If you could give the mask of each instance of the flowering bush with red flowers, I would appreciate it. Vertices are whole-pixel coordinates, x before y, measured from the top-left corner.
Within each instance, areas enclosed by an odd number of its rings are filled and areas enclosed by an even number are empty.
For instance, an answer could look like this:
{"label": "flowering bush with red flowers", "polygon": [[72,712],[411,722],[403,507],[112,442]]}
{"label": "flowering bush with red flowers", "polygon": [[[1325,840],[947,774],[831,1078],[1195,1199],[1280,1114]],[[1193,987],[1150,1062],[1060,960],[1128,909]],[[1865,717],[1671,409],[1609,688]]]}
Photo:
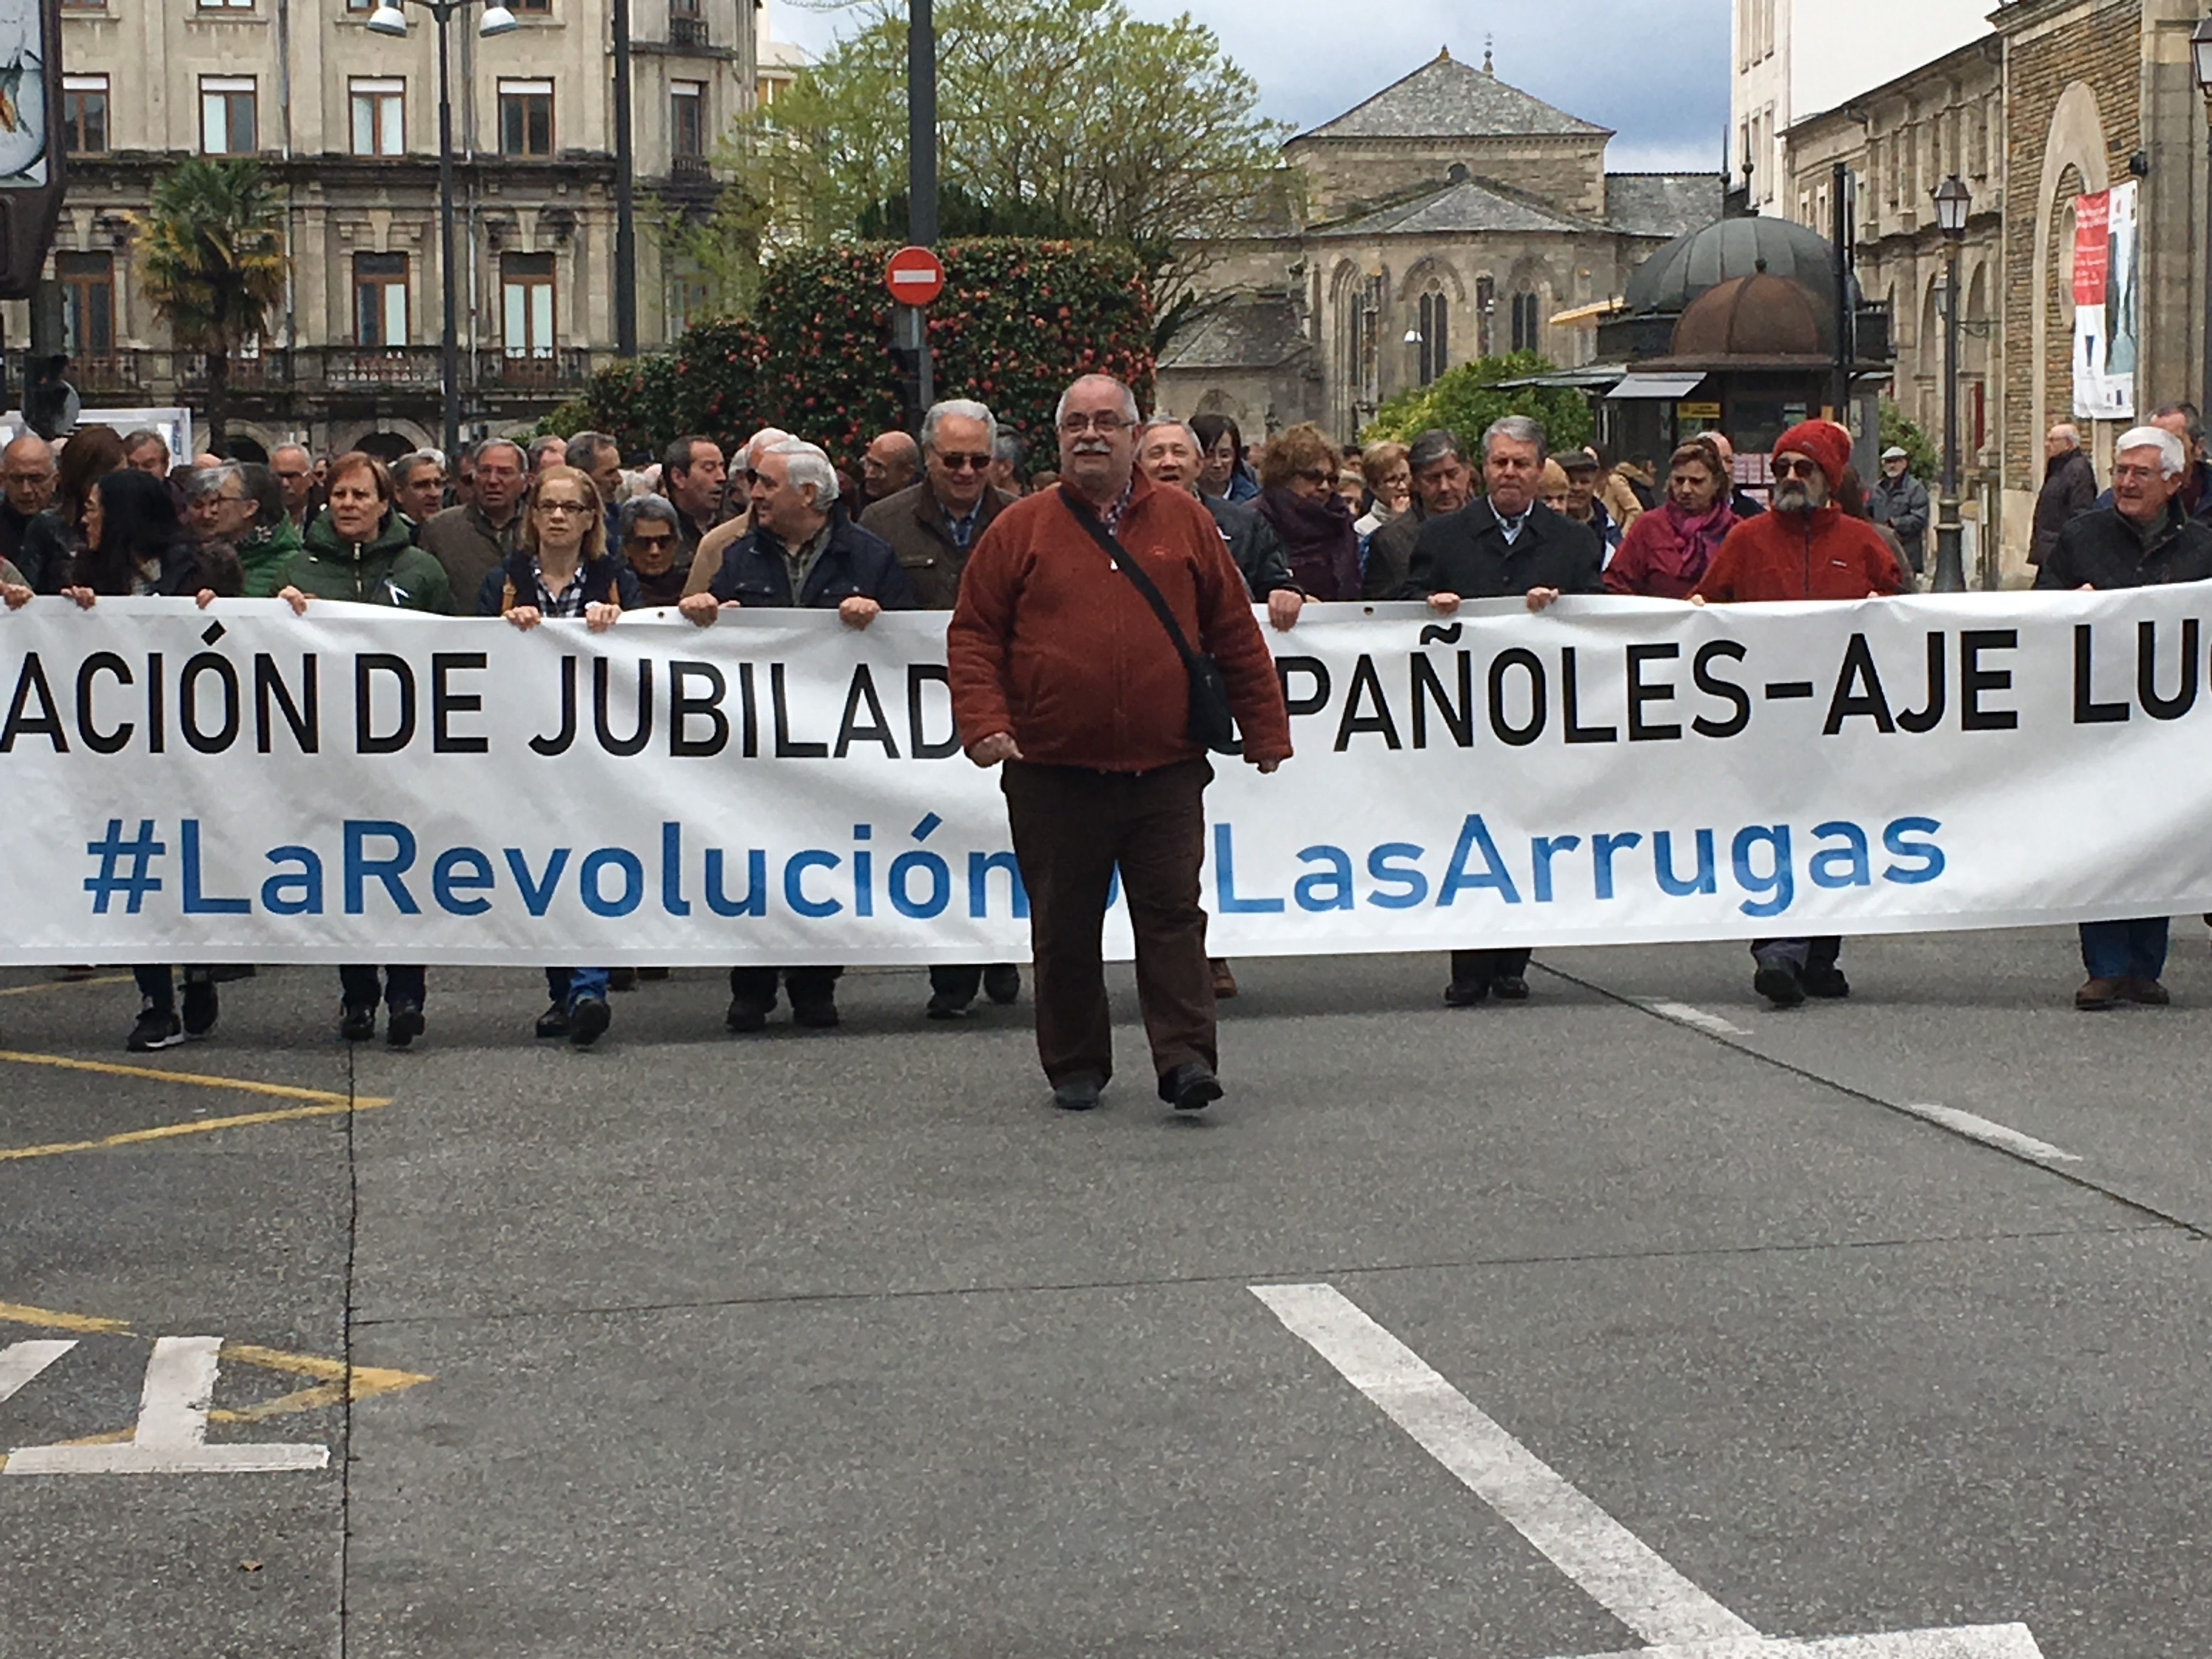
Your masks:
{"label": "flowering bush with red flowers", "polygon": [[[757,319],[705,322],[685,332],[672,351],[612,366],[594,374],[582,394],[547,419],[546,429],[570,433],[590,426],[614,434],[626,453],[659,450],[679,432],[699,431],[730,447],[763,425],[777,425],[818,443],[850,466],[871,436],[904,423],[906,392],[901,365],[890,346],[892,308],[883,277],[892,244],[847,244],[793,251],[772,262],[763,277]],[[1149,405],[1152,380],[1152,313],[1142,264],[1131,252],[1091,242],[981,237],[939,247],[948,273],[945,291],[928,311],[936,396],[981,400],[1028,447],[1035,466],[1053,465],[1053,407],[1076,374],[1099,371],[1126,380]]]}

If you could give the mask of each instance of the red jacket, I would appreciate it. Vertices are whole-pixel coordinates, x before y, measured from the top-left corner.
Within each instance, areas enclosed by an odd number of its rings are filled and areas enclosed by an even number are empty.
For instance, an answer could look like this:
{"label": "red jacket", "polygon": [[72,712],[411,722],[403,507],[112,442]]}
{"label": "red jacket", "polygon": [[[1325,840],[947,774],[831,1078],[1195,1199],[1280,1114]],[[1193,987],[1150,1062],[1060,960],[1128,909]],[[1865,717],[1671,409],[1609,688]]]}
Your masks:
{"label": "red jacket", "polygon": [[1820,599],[1863,599],[1870,594],[1895,594],[1905,589],[1905,578],[1897,561],[1873,524],[1845,516],[1832,506],[1807,514],[1771,511],[1737,524],[1728,534],[1694,592],[1713,602]]}
{"label": "red jacket", "polygon": [[[1058,489],[1019,500],[993,521],[969,554],[948,633],[948,663],[954,714],[963,744],[1010,732],[1028,762],[1118,772],[1151,771],[1205,753],[1188,736],[1188,675],[1157,615],[1078,520]],[[1137,477],[1115,534],[1162,592],[1193,647],[1218,659],[1249,759],[1286,758],[1291,752],[1286,709],[1271,655],[1254,617],[1247,588],[1211,516],[1193,495]]]}

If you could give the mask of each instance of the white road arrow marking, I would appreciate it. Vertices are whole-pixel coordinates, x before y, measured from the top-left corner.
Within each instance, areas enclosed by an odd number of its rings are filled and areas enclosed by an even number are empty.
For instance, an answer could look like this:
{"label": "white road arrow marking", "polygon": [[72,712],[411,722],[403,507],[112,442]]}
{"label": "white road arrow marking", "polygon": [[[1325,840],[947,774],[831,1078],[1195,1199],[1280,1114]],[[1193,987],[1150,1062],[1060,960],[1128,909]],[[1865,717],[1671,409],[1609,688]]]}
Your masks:
{"label": "white road arrow marking", "polygon": [[1587,1659],[2042,1659],[2027,1626],[2019,1624],[1800,1641],[1767,1638],[1692,1583],[1492,1419],[1413,1352],[1330,1285],[1249,1286],[1280,1321],[1594,1599],[1650,1646]]}
{"label": "white road arrow marking", "polygon": [[0,1403],[6,1401],[77,1344],[70,1340],[23,1340],[0,1349]]}
{"label": "white road arrow marking", "polygon": [[11,1452],[0,1475],[228,1474],[287,1472],[324,1468],[329,1462],[328,1447],[307,1443],[207,1444],[207,1420],[218,1371],[220,1337],[198,1336],[157,1338],[146,1369],[139,1417],[131,1439],[118,1443],[33,1447]]}

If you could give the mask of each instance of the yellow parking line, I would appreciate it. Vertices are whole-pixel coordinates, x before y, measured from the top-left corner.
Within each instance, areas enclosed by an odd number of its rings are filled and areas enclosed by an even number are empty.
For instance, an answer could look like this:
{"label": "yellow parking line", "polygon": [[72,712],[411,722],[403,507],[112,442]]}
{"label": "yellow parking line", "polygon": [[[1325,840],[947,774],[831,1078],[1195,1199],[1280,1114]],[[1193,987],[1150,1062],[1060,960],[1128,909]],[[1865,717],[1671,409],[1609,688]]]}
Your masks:
{"label": "yellow parking line", "polygon": [[346,1103],[349,1097],[334,1091],[264,1082],[50,1054],[0,1050],[0,1062],[18,1063],[241,1091],[276,1097],[320,1103]]}
{"label": "yellow parking line", "polygon": [[95,1139],[0,1150],[0,1163],[89,1152],[258,1125],[345,1115],[350,1111],[372,1109],[392,1103],[388,1097],[365,1097],[352,1103],[343,1102],[195,1121],[121,1133]]}
{"label": "yellow parking line", "polygon": [[0,1302],[0,1323],[16,1323],[43,1328],[72,1331],[89,1334],[131,1335],[131,1327],[124,1322]]}
{"label": "yellow parking line", "polygon": [[133,982],[133,976],[126,974],[52,981],[0,988],[0,997],[40,994],[69,988],[112,986]]}

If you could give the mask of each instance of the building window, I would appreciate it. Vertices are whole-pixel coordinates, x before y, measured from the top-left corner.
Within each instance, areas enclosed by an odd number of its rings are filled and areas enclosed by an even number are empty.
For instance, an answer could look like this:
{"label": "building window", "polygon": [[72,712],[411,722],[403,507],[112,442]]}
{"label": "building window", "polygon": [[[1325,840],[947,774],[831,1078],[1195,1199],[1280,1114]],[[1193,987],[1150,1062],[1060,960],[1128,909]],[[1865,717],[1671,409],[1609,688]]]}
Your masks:
{"label": "building window", "polygon": [[672,82],[671,112],[671,144],[672,155],[679,159],[702,160],[705,155],[705,130],[706,87],[702,82]]}
{"label": "building window", "polygon": [[408,343],[408,256],[404,253],[357,252],[353,258],[356,343],[363,346],[402,346]]}
{"label": "building window", "polygon": [[1511,349],[1516,352],[1540,350],[1540,304],[1539,295],[1531,290],[1515,294],[1512,299],[1511,313]]}
{"label": "building window", "polygon": [[257,83],[253,78],[203,77],[199,82],[203,153],[210,155],[252,155],[258,149]]}
{"label": "building window", "polygon": [[349,92],[353,154],[366,156],[398,156],[404,152],[404,81],[398,79],[356,79],[349,82]]}
{"label": "building window", "polygon": [[550,15],[551,11],[551,0],[515,0],[509,9],[519,14],[535,15]]}
{"label": "building window", "polygon": [[1446,298],[1440,290],[1433,289],[1419,296],[1419,383],[1425,386],[1443,374],[1449,364],[1448,319]]}
{"label": "building window", "polygon": [[695,275],[680,274],[671,277],[668,287],[668,333],[672,338],[687,331],[694,324],[708,319],[710,302],[710,286],[704,277]]}
{"label": "building window", "polygon": [[60,0],[63,10],[81,10],[99,13],[106,10],[105,0]]}
{"label": "building window", "polygon": [[549,158],[553,155],[553,82],[501,80],[498,86],[500,119],[500,153],[507,156]]}
{"label": "building window", "polygon": [[505,354],[509,357],[550,357],[554,351],[556,323],[554,298],[555,258],[551,253],[507,253],[501,257],[502,334]]}
{"label": "building window", "polygon": [[63,137],[64,149],[70,154],[91,155],[106,153],[110,147],[108,118],[109,84],[106,76],[64,76]]}
{"label": "building window", "polygon": [[63,294],[64,348],[73,358],[101,359],[112,356],[114,348],[114,264],[112,253],[62,252],[56,254],[56,267]]}
{"label": "building window", "polygon": [[238,9],[251,10],[255,0],[197,0],[198,9],[216,11],[226,9]]}

